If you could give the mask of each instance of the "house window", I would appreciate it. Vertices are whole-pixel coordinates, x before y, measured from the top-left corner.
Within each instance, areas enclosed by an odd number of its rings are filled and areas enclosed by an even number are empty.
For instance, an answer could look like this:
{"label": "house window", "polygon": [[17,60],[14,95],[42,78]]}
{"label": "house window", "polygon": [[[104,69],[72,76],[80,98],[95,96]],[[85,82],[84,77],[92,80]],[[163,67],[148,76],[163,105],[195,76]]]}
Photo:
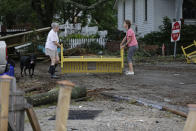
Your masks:
{"label": "house window", "polygon": [[126,17],[125,14],[126,16],[126,11],[125,0],[123,2],[123,21],[124,21]]}
{"label": "house window", "polygon": [[183,18],[186,19],[196,19],[196,8],[193,8],[193,7],[195,0],[187,0],[183,2]]}
{"label": "house window", "polygon": [[145,21],[149,20],[148,19],[148,2],[149,1],[145,0]]}
{"label": "house window", "polygon": [[136,7],[135,0],[133,0],[133,16],[132,14],[133,18],[133,23],[137,22],[136,21]]}

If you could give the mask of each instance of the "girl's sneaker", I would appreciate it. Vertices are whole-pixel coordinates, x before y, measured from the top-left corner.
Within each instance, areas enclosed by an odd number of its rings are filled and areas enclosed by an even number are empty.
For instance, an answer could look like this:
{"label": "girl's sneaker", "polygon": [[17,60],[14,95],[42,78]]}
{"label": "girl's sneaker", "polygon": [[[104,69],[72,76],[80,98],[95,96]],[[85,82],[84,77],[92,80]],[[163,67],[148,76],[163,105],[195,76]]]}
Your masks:
{"label": "girl's sneaker", "polygon": [[134,75],[134,72],[127,71],[126,74],[127,75]]}

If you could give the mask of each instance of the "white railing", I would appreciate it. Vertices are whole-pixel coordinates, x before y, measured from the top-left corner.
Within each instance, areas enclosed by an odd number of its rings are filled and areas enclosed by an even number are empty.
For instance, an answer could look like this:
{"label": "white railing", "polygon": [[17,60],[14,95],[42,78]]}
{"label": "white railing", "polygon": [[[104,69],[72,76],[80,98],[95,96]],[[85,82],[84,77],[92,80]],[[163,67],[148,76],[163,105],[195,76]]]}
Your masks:
{"label": "white railing", "polygon": [[82,39],[70,39],[66,41],[70,48],[74,48],[80,45],[87,43],[88,44],[92,42],[96,42],[100,44],[101,46],[105,47],[105,45],[107,41],[107,39],[105,38],[84,38]]}

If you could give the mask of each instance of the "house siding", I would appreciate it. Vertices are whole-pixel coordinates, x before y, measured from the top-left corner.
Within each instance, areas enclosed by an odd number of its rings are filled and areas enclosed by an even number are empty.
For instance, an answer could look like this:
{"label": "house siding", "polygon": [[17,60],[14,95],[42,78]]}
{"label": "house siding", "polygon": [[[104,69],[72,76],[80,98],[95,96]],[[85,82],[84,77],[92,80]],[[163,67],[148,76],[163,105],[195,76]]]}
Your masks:
{"label": "house siding", "polygon": [[169,18],[172,20],[175,18],[175,0],[155,0],[154,3],[154,7],[156,11],[154,13],[154,17],[157,19],[154,19],[154,31],[158,31],[159,30],[159,26],[162,25],[163,19],[163,18],[167,16]]}
{"label": "house siding", "polygon": [[147,13],[148,11],[147,17],[147,21],[145,21],[145,0],[136,0],[136,21],[134,27],[136,28],[137,26],[137,34],[140,36],[144,36],[144,35],[153,31],[153,23],[154,25],[153,14],[154,11],[153,8],[154,10],[153,6],[154,0],[150,0],[146,1],[148,2]]}
{"label": "house siding", "polygon": [[[162,25],[163,19],[163,17],[167,16],[168,17],[172,20],[175,18],[176,8],[174,7],[178,4],[175,3],[179,1],[177,0],[147,0],[148,4],[147,10],[148,14],[147,17],[147,21],[145,21],[145,0],[135,0],[136,7],[134,8],[136,9],[135,12],[136,12],[135,16],[135,23],[132,23],[132,27],[136,32],[136,28],[137,28],[137,32],[136,33],[140,36],[144,36],[144,35],[153,31],[159,31],[159,26]],[[124,0],[118,0],[117,7],[118,5],[118,29],[124,31],[123,26],[123,20],[124,22],[123,15],[123,10],[124,12],[123,6],[123,2]],[[125,0],[125,20],[126,19],[133,21],[133,0]]]}
{"label": "house siding", "polygon": [[119,30],[123,30],[123,14],[124,16],[123,9],[123,0],[119,0],[117,4],[118,5],[117,10],[118,8],[118,17],[117,15],[118,19],[118,28]]}
{"label": "house siding", "polygon": [[[175,7],[174,5],[175,9],[175,13],[177,11],[177,7],[179,3],[179,0],[174,0],[175,2]],[[183,6],[181,6],[180,10],[181,14],[180,12],[180,18],[183,18]],[[175,17],[177,17],[176,14]]]}
{"label": "house siding", "polygon": [[[144,0],[137,0],[135,1],[136,7],[136,14],[135,23],[132,23],[132,27],[136,32],[136,26],[137,28],[137,34],[143,36],[144,36],[144,34],[148,33],[152,31],[153,31],[153,1],[155,0],[148,0],[148,5],[149,5],[147,9],[148,11],[148,19],[149,20],[145,21],[145,17]],[[133,0],[125,0],[125,19],[127,19],[133,21],[132,12],[133,14]],[[118,3],[118,29],[122,31],[125,31],[123,27],[123,0],[119,0]]]}
{"label": "house siding", "polygon": [[126,19],[133,21],[132,20],[132,15],[133,9],[132,11],[133,0],[126,0],[126,5],[125,3],[126,7],[125,5],[126,9]]}
{"label": "house siding", "polygon": [[[124,0],[119,0],[118,3],[118,29],[122,31],[126,31],[125,30],[123,26],[124,21],[123,17],[124,13],[123,10],[124,12],[124,5],[123,4]],[[125,0],[125,19],[132,20],[132,0]]]}

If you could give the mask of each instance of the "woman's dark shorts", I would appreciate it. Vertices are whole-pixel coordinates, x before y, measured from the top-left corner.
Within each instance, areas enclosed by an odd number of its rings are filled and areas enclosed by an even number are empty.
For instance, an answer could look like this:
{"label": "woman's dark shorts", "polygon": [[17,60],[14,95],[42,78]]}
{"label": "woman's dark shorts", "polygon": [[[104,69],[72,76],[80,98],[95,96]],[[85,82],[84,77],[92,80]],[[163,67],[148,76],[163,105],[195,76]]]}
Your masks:
{"label": "woman's dark shorts", "polygon": [[138,45],[134,46],[130,46],[128,50],[128,54],[127,59],[128,59],[128,63],[132,63],[134,54],[137,49],[138,49]]}

